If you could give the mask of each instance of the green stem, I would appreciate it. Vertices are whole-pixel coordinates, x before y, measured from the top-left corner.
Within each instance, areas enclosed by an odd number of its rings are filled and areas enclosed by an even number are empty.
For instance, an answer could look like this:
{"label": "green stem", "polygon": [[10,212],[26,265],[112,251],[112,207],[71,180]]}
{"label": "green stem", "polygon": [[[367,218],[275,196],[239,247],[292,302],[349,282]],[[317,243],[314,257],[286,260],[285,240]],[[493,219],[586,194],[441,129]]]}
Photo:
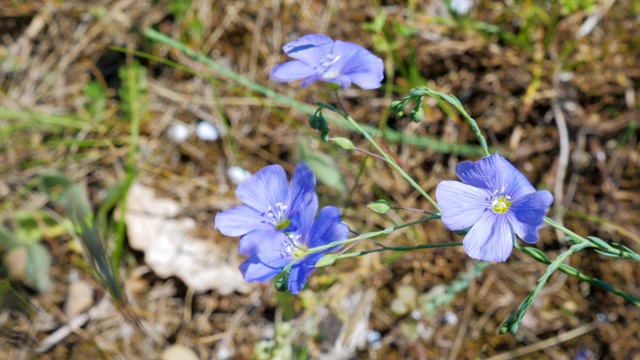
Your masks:
{"label": "green stem", "polygon": [[460,112],[470,125],[476,137],[479,141],[482,149],[486,157],[491,155],[490,154],[486,140],[482,134],[477,123],[464,109],[461,105],[457,104],[453,104],[456,109]]}
{"label": "green stem", "polygon": [[[625,299],[635,305],[640,306],[640,299],[630,294],[615,288],[609,284],[599,279],[588,276],[577,269],[565,264],[559,264],[558,270],[568,275],[573,276],[583,281],[588,282],[597,287],[615,294]],[[519,250],[530,256],[535,260],[541,263],[548,264],[552,264],[552,260],[548,256],[538,249],[533,247],[523,247],[516,243],[514,247]]]}
{"label": "green stem", "polygon": [[[137,147],[139,139],[140,119],[140,113],[136,69],[132,64],[127,67],[127,85],[129,102],[130,106],[131,128],[129,149],[126,167],[127,178],[125,182],[128,189],[137,175],[136,162]],[[126,211],[126,199],[127,191],[121,200],[120,218],[117,225],[117,234],[115,247],[110,259],[115,278],[119,279],[119,270],[125,243],[125,222],[124,218]]]}
{"label": "green stem", "polygon": [[584,237],[576,233],[551,219],[545,216],[544,221],[551,226],[567,235],[578,242],[583,243],[588,243],[595,247],[598,251],[607,255],[630,259],[640,262],[640,256],[631,249],[623,247],[623,249],[616,247],[614,247],[610,244],[598,238],[590,236]]}
{"label": "green stem", "polygon": [[402,251],[400,252],[408,251],[424,249],[441,248],[458,246],[462,246],[462,242],[454,242],[456,243],[433,244],[424,244],[413,246],[398,246],[394,247],[384,246],[385,247],[369,250],[365,250],[357,252],[347,253],[336,256],[336,259],[342,259],[356,257],[372,253],[387,251]]}
{"label": "green stem", "polygon": [[432,220],[440,218],[440,214],[435,214],[430,216],[419,219],[415,221],[390,227],[380,231],[370,232],[362,234],[353,238],[348,239],[340,241],[333,242],[326,245],[321,246],[313,248],[307,250],[307,255],[319,252],[333,247],[367,239],[375,237],[382,235],[387,235],[394,231],[407,227],[415,225]]}
{"label": "green stem", "polygon": [[[386,229],[378,231],[365,233],[353,238],[337,241],[321,246],[308,249],[305,253],[305,257],[312,254],[320,252],[327,249],[375,237],[383,235],[387,235],[394,231],[421,223],[440,218],[440,214],[435,214],[430,216],[419,219],[415,221],[386,228]],[[300,259],[296,259],[283,268],[283,272],[288,272],[291,268]],[[299,258],[303,259],[304,257]]]}
{"label": "green stem", "polygon": [[581,243],[572,246],[566,251],[558,256],[548,267],[544,275],[539,279],[536,287],[532,293],[523,300],[517,312],[513,315],[509,317],[501,327],[499,332],[502,334],[508,333],[515,334],[519,327],[520,323],[526,312],[546,283],[548,279],[556,269],[558,269],[564,261],[566,259],[571,255],[576,252],[592,246],[590,243]]}
{"label": "green stem", "polygon": [[441,210],[436,201],[431,197],[394,161],[392,157],[387,154],[376,142],[369,133],[364,130],[351,116],[345,114],[344,117],[350,124],[368,140],[374,147],[387,161],[395,170],[399,172],[402,177],[407,181],[424,197],[440,212]]}
{"label": "green stem", "polygon": [[480,144],[485,156],[490,156],[486,140],[482,134],[477,123],[466,111],[459,100],[454,96],[436,91],[425,86],[422,86],[411,90],[410,96],[417,97],[426,95],[436,99],[445,101],[454,106],[463,116],[466,119]]}
{"label": "green stem", "polygon": [[544,222],[546,223],[555,229],[556,229],[564,233],[574,239],[581,242],[586,242],[593,243],[589,239],[577,234],[571,230],[558,223],[552,219],[548,217],[544,216]]}
{"label": "green stem", "polygon": [[387,159],[379,155],[368,151],[361,148],[356,147],[354,150],[360,152],[369,156],[374,157],[378,159],[386,162],[387,160]]}

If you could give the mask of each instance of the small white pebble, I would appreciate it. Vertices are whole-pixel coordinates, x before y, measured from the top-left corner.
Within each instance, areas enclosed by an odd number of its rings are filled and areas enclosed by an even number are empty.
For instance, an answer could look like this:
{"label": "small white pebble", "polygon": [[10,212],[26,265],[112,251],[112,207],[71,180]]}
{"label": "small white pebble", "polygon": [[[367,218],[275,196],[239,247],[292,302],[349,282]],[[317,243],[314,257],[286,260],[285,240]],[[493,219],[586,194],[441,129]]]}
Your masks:
{"label": "small white pebble", "polygon": [[251,173],[248,171],[238,166],[233,166],[227,170],[227,174],[232,183],[236,185],[238,185],[244,181],[251,177]]}
{"label": "small white pebble", "polygon": [[373,330],[370,330],[367,335],[367,342],[370,344],[374,344],[380,342],[381,338],[381,333],[377,331]]}
{"label": "small white pebble", "polygon": [[188,347],[183,345],[175,344],[177,345],[172,345],[165,349],[162,354],[161,357],[162,360],[173,360],[177,359],[184,360],[195,360],[199,359],[198,355],[194,351]]}
{"label": "small white pebble", "polygon": [[419,335],[423,340],[427,340],[431,338],[435,332],[434,328],[425,326],[423,322],[418,323],[418,324],[416,329]]}
{"label": "small white pebble", "polygon": [[225,360],[230,358],[233,354],[233,353],[229,348],[225,346],[222,346],[218,349],[217,354],[217,358],[220,359]]}
{"label": "small white pebble", "polygon": [[274,326],[268,325],[263,329],[263,331],[262,338],[266,340],[270,340],[274,339],[277,334],[276,335],[276,330]]}
{"label": "small white pebble", "polygon": [[210,123],[205,121],[198,122],[196,129],[196,133],[198,137],[202,140],[207,141],[216,141],[219,137],[219,133],[217,129]]}
{"label": "small white pebble", "polygon": [[451,8],[452,11],[459,15],[466,15],[474,5],[474,1],[472,0],[451,0],[450,4]]}
{"label": "small white pebble", "polygon": [[453,325],[457,324],[458,320],[458,318],[456,314],[452,312],[447,312],[444,314],[444,318],[446,322]]}
{"label": "small white pebble", "polygon": [[414,320],[418,320],[422,318],[422,314],[420,310],[416,309],[415,309],[411,312],[411,316]]}
{"label": "small white pebble", "polygon": [[181,123],[176,123],[169,129],[168,134],[169,138],[174,141],[178,143],[180,143],[186,140],[189,135],[189,130],[187,126]]}
{"label": "small white pebble", "polygon": [[559,74],[559,78],[561,82],[568,82],[572,80],[573,78],[573,73],[571,72],[564,71]]}

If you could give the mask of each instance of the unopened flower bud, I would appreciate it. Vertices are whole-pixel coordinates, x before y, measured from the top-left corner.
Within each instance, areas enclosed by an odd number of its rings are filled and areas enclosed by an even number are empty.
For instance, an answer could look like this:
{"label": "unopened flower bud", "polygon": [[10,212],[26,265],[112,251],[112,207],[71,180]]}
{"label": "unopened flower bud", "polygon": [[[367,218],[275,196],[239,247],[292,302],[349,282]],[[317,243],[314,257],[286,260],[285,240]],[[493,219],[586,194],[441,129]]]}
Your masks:
{"label": "unopened flower bud", "polygon": [[353,143],[348,139],[343,137],[337,137],[332,139],[339,147],[345,150],[350,151],[355,149],[355,147]]}
{"label": "unopened flower bud", "polygon": [[317,268],[329,266],[334,264],[337,259],[338,255],[336,254],[325,254],[315,265],[316,269]]}
{"label": "unopened flower bud", "polygon": [[410,121],[415,122],[420,122],[424,117],[424,111],[423,107],[420,105],[412,109],[409,115],[409,117]]}
{"label": "unopened flower bud", "polygon": [[368,208],[373,211],[380,214],[386,214],[390,209],[391,211],[391,207],[387,201],[383,200],[377,200],[367,205]]}

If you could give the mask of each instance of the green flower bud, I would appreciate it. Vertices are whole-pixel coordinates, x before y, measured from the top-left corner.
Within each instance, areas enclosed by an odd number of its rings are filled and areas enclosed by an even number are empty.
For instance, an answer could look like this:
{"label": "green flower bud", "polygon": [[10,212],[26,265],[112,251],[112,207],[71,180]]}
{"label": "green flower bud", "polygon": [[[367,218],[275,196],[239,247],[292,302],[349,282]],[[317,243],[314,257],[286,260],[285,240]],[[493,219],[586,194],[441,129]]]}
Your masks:
{"label": "green flower bud", "polygon": [[329,131],[330,130],[327,123],[320,110],[317,110],[314,114],[310,116],[309,121],[311,128],[315,129],[320,131],[320,136],[325,143],[328,139]]}
{"label": "green flower bud", "polygon": [[338,255],[336,254],[326,254],[316,263],[315,267],[317,268],[324,267],[332,265],[337,261]]}
{"label": "green flower bud", "polygon": [[368,208],[373,211],[380,214],[386,214],[390,209],[391,211],[391,207],[387,201],[383,200],[377,200],[367,205]]}
{"label": "green flower bud", "polygon": [[355,147],[353,143],[348,139],[343,137],[336,137],[332,139],[339,147],[345,150],[350,151],[355,149]]}
{"label": "green flower bud", "polygon": [[415,122],[420,122],[424,117],[424,110],[421,104],[412,109],[409,115],[409,117],[410,121]]}

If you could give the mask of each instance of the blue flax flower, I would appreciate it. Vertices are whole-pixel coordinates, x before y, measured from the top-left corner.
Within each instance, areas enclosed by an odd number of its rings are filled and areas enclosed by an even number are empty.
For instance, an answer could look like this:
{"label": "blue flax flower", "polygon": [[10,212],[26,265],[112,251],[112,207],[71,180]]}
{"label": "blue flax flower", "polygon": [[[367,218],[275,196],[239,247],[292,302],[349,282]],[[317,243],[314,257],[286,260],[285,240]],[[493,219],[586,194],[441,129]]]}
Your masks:
{"label": "blue flax flower", "polygon": [[336,246],[314,253],[309,254],[308,249],[325,245],[332,242],[347,239],[349,232],[348,227],[342,223],[339,208],[328,206],[321,209],[317,218],[314,223],[315,210],[301,212],[299,217],[294,221],[296,230],[279,233],[276,239],[270,240],[268,247],[263,247],[250,256],[245,262],[240,265],[240,269],[246,281],[251,282],[255,281],[266,282],[278,275],[290,262],[297,261],[291,268],[287,279],[289,291],[294,294],[299,293],[307,282],[309,277],[314,270],[317,262],[327,252],[334,251],[341,246]]}
{"label": "blue flax flower", "polygon": [[442,210],[442,221],[447,228],[454,231],[470,229],[463,241],[464,251],[471,257],[475,259],[497,262],[505,261],[512,252],[515,234],[527,243],[535,243],[538,239],[538,230],[542,225],[544,217],[553,201],[553,196],[547,191],[536,191],[527,178],[498,153],[475,162],[465,161],[457,165],[456,172],[462,183],[455,181],[443,181],[437,186],[436,195],[438,203]]}
{"label": "blue flax flower", "polygon": [[297,219],[303,214],[311,213],[314,217],[318,207],[318,199],[315,190],[316,179],[311,170],[304,163],[300,163],[295,170],[289,187],[287,183],[287,176],[283,168],[278,165],[267,166],[239,185],[235,192],[238,198],[245,204],[217,214],[215,220],[215,228],[228,236],[241,236],[239,247],[239,253],[247,256],[254,254],[261,247],[269,247],[286,231],[295,230]]}
{"label": "blue flax flower", "polygon": [[274,67],[270,74],[270,79],[277,82],[287,82],[305,79],[300,86],[304,87],[316,81],[323,81],[337,84],[343,88],[349,88],[353,83],[364,89],[375,89],[380,87],[383,76],[383,61],[361,46],[350,42],[334,41],[329,36],[318,34],[309,34],[286,44],[282,49],[287,55],[296,60],[283,63]]}

